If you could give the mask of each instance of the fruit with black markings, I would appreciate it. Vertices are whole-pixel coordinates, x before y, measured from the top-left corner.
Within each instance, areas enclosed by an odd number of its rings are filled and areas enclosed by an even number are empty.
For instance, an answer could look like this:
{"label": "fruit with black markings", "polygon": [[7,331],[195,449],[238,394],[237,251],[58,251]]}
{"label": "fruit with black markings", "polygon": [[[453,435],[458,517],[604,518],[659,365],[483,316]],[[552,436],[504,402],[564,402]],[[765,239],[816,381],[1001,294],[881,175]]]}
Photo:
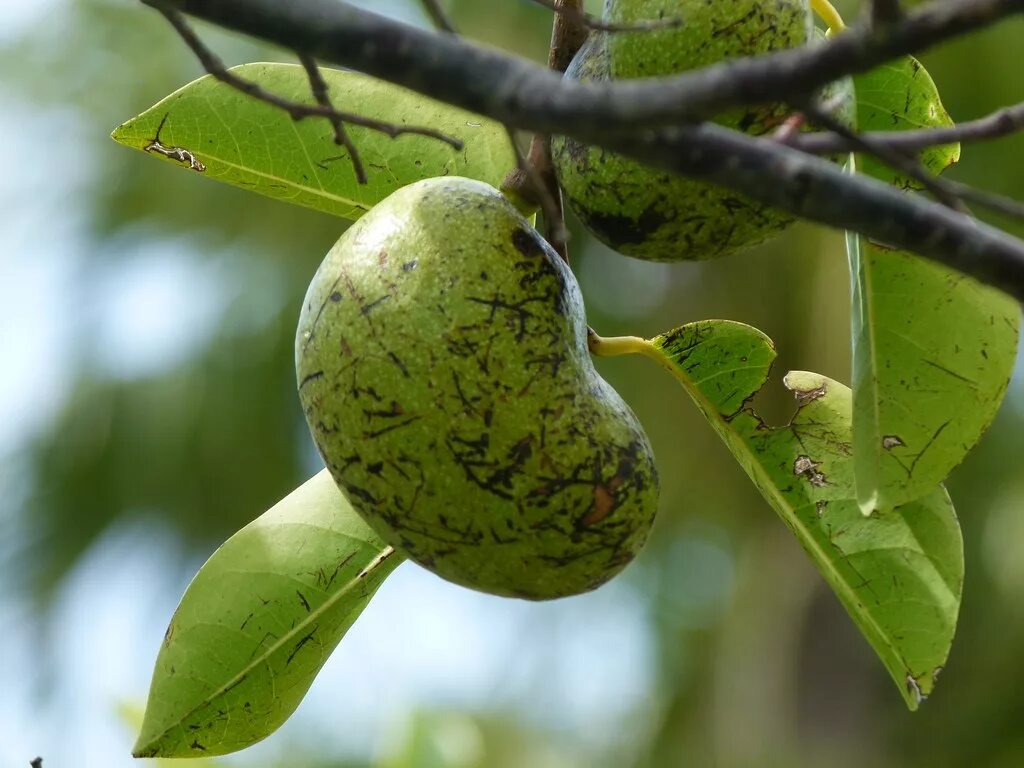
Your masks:
{"label": "fruit with black markings", "polygon": [[632,411],[594,369],[587,349],[587,328],[580,291],[570,270],[504,197],[486,184],[459,178],[437,178],[406,186],[373,208],[341,237],[314,276],[303,307],[295,344],[300,398],[316,444],[337,483],[370,526],[401,553],[448,580],[493,594],[547,600],[590,590],[605,582],[631,561],[647,537],[657,506],[658,481],[650,444]]}
{"label": "fruit with black markings", "polygon": [[[553,154],[560,183],[575,212],[596,237],[619,252],[648,260],[673,261],[706,259],[726,255],[761,242],[782,230],[793,220],[789,215],[726,189],[651,168],[617,154],[564,137],[554,137]],[[623,32],[608,36],[594,35],[573,60],[566,76],[589,82],[670,75],[714,64],[720,61],[804,45],[815,36],[807,0],[605,0],[605,19],[616,24],[663,18],[679,18],[682,24],[676,28]],[[716,123],[753,135],[766,134],[780,125],[791,111],[783,105],[770,104],[733,111],[718,117]],[[837,109],[839,119],[852,120],[853,100],[848,81],[830,85],[819,98]]]}

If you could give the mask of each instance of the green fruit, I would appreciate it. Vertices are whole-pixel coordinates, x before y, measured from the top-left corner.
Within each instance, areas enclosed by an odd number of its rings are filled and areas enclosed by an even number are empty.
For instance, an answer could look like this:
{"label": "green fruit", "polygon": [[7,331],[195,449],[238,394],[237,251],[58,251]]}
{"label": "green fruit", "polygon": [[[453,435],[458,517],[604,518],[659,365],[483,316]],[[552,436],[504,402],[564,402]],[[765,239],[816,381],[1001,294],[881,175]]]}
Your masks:
{"label": "green fruit", "polygon": [[[621,253],[656,261],[696,260],[722,256],[766,240],[793,221],[789,215],[729,190],[653,169],[622,156],[563,137],[556,137],[552,143],[555,165],[563,191],[580,219],[597,238]],[[727,59],[806,44],[813,34],[812,19],[806,0],[606,0],[606,19],[618,23],[664,18],[680,18],[685,23],[676,28],[593,36],[577,55],[565,76],[590,81],[667,75],[705,66]],[[720,124],[755,136],[775,130],[792,110],[777,104],[734,111],[715,120]],[[826,102],[848,85],[843,84],[822,95]],[[852,113],[852,97],[843,105]]]}
{"label": "green fruit", "polygon": [[296,356],[300,398],[316,444],[337,483],[370,526],[401,553],[448,580],[492,594],[547,600],[590,590],[607,581],[632,560],[646,538],[657,507],[658,479],[649,442],[632,411],[592,367],[582,298],[571,271],[500,193],[483,183],[459,178],[436,178],[408,185],[377,205],[346,232],[324,260],[308,290],[297,332]]}
{"label": "green fruit", "polygon": [[806,44],[813,33],[813,17],[808,0],[605,0],[605,19],[613,23],[625,24],[658,19],[678,19],[682,24],[670,28],[617,33],[608,38],[611,61],[610,75],[615,79],[663,76],[708,66],[727,59],[755,55]]}

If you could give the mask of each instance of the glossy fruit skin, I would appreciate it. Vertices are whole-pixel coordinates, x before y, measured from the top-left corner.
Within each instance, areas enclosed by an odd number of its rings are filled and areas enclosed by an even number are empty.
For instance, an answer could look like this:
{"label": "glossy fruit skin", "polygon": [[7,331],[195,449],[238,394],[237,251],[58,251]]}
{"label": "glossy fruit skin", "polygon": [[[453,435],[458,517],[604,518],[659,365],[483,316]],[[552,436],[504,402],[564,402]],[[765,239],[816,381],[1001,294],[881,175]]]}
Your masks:
{"label": "glossy fruit skin", "polygon": [[532,599],[550,599],[592,590],[619,572],[643,546],[657,508],[658,478],[649,441],[632,411],[592,367],[582,298],[571,271],[503,196],[486,184],[459,178],[437,178],[406,186],[373,208],[342,236],[320,267],[307,292],[297,332],[296,360],[300,399],[316,443],[332,475],[369,526],[404,555],[450,581],[490,593]]}
{"label": "glossy fruit skin", "polygon": [[[575,213],[598,239],[621,253],[653,261],[701,260],[727,255],[769,239],[793,221],[790,215],[723,188],[653,169],[611,152],[564,137],[554,137],[552,149],[560,184]],[[806,0],[607,0],[605,18],[616,23],[676,17],[685,19],[681,28],[593,36],[573,60],[566,77],[594,81],[675,74],[721,61],[806,44],[814,35],[811,14]],[[792,110],[778,104],[733,111],[716,119],[721,124],[756,136],[776,129]]]}

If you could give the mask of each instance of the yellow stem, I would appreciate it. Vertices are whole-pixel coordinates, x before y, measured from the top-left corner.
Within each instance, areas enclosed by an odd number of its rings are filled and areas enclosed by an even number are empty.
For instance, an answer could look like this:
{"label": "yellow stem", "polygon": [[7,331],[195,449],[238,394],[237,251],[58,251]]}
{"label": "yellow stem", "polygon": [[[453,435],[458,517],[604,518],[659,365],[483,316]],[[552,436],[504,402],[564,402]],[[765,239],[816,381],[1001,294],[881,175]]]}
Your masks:
{"label": "yellow stem", "polygon": [[632,354],[644,355],[661,362],[664,357],[650,341],[636,336],[611,337],[607,338],[600,336],[590,329],[588,335],[588,343],[591,354],[600,357],[614,357]]}
{"label": "yellow stem", "polygon": [[829,35],[833,35],[843,31],[846,26],[841,16],[835,7],[827,0],[811,0],[811,5],[813,10],[829,28]]}

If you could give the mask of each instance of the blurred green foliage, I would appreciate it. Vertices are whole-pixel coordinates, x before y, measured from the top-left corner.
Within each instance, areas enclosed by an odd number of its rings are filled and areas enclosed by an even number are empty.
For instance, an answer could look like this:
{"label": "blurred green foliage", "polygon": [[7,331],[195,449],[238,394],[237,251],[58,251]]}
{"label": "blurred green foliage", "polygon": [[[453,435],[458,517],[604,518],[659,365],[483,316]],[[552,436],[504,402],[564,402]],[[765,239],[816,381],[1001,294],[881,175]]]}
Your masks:
{"label": "blurred green foliage", "polygon": [[[573,738],[529,726],[528,712],[415,712],[379,768],[501,768],[587,765],[608,768],[855,766],[1018,766],[1024,764],[1024,600],[1023,484],[1017,469],[1024,405],[1019,380],[991,432],[949,482],[966,540],[967,581],[958,637],[937,694],[914,715],[907,713],[884,672],[801,551],[673,380],[643,360],[611,360],[599,366],[646,423],[663,472],[663,495],[659,523],[642,557],[624,576],[642,597],[659,670],[646,707],[630,717],[615,748],[597,756],[576,751]],[[292,339],[305,285],[344,223],[205,181],[116,146],[106,138],[112,128],[199,74],[197,64],[156,15],[134,4],[109,0],[64,0],[38,26],[0,49],[0,71],[22,73],[5,84],[28,109],[68,109],[84,129],[75,139],[89,164],[88,194],[73,201],[86,211],[90,228],[83,270],[103,270],[111,258],[131,258],[131,248],[108,245],[188,234],[196,250],[180,256],[228,264],[235,293],[189,361],[137,377],[114,377],[83,353],[66,400],[41,432],[20,450],[31,482],[28,502],[16,512],[25,535],[3,577],[45,600],[100,534],[133,518],[152,519],[197,553],[205,553],[314,472],[316,463],[294,393]],[[602,333],[652,335],[688,321],[719,316],[751,323],[776,340],[780,353],[775,376],[795,367],[849,381],[848,280],[840,235],[804,226],[757,250],[720,262],[670,267],[639,264],[610,253],[586,238],[574,223],[573,255],[593,325]],[[1019,56],[1023,19],[923,55],[954,119],[967,119],[1024,99]],[[550,21],[546,12],[520,0],[452,0],[449,5],[465,33],[541,61],[545,56]],[[1024,199],[1024,135],[965,149],[957,178]],[[203,27],[208,39],[229,62],[288,58]],[[793,406],[776,378],[758,404],[772,423],[786,418]],[[858,17],[855,2],[840,4],[848,20]],[[300,755],[288,761],[297,768],[319,764]]]}

